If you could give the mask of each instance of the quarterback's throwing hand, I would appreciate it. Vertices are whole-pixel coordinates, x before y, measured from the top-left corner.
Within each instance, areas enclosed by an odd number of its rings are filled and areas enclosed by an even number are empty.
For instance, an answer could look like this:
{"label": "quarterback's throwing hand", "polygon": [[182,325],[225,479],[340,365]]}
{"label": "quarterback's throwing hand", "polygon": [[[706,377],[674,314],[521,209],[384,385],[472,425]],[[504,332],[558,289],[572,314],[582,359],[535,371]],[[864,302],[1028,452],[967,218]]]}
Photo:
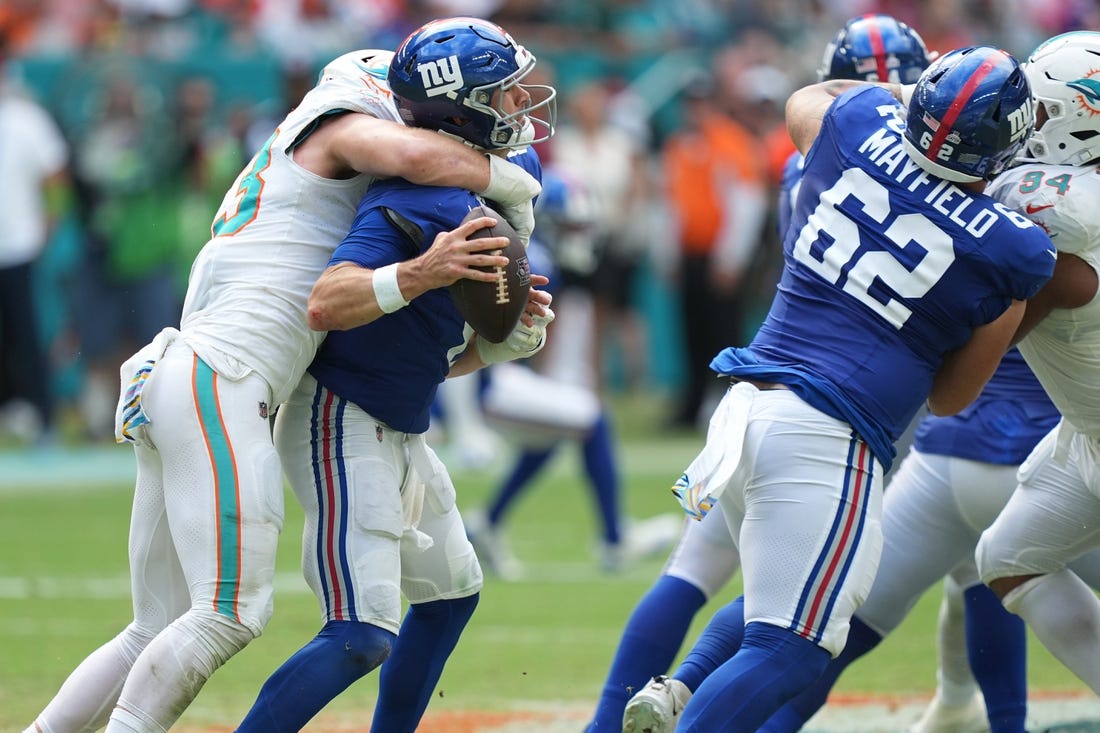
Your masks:
{"label": "quarterback's throwing hand", "polygon": [[436,236],[431,247],[420,256],[409,262],[421,275],[416,279],[424,284],[423,291],[448,286],[460,279],[468,279],[492,283],[498,278],[496,269],[506,267],[510,261],[502,254],[494,254],[494,251],[503,251],[510,241],[505,236],[479,237],[475,233],[496,224],[496,219],[486,216],[466,221],[454,230],[442,232]]}

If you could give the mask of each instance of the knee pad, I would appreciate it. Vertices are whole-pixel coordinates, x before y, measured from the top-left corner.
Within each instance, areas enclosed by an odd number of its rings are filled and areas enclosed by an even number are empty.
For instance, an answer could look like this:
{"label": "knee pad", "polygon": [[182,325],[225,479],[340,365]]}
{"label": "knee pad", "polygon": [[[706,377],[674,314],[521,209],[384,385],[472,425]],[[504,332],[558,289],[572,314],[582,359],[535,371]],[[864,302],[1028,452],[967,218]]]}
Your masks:
{"label": "knee pad", "polygon": [[348,621],[329,621],[319,633],[318,638],[339,647],[342,651],[344,664],[354,668],[359,676],[365,675],[379,666],[389,657],[396,637],[394,633],[373,624]]}
{"label": "knee pad", "polygon": [[175,623],[190,636],[200,642],[195,651],[196,656],[205,657],[210,674],[250,643],[258,634],[254,633],[251,628],[227,616],[211,611],[197,611],[192,609]]}
{"label": "knee pad", "polygon": [[131,665],[156,636],[160,630],[133,621],[119,634],[117,648],[124,659]]}

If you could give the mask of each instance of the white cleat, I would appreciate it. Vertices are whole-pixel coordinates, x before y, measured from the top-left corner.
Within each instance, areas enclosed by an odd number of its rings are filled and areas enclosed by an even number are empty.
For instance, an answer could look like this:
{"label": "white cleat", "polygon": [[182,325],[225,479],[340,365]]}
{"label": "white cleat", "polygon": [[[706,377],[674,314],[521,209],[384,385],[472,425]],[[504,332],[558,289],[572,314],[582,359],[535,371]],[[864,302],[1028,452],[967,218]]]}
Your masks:
{"label": "white cleat", "polygon": [[683,529],[682,516],[671,514],[663,514],[644,519],[626,519],[622,524],[622,540],[616,544],[602,543],[598,550],[598,557],[601,569],[607,572],[619,572],[636,562],[667,553],[677,542]]}
{"label": "white cleat", "polygon": [[690,690],[681,681],[662,675],[652,679],[637,693],[629,700],[624,711],[623,726],[623,733],[672,733],[681,714],[692,694]]}
{"label": "white cleat", "polygon": [[643,519],[629,519],[624,523],[624,547],[628,560],[645,559],[665,554],[675,545],[683,531],[683,515],[667,513]]}
{"label": "white cleat", "polygon": [[990,729],[983,697],[980,692],[976,692],[967,703],[961,706],[945,706],[939,696],[935,696],[918,721],[909,729],[908,733],[988,733]]}

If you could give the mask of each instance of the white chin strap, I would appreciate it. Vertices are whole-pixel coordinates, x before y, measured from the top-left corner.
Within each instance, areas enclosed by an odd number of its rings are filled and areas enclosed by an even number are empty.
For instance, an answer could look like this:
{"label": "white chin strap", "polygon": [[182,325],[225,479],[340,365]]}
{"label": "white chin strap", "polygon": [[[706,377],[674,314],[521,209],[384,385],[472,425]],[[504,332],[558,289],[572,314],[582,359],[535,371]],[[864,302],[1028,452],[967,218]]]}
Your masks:
{"label": "white chin strap", "polygon": [[530,145],[535,138],[535,128],[533,123],[529,117],[524,120],[521,130],[513,137],[515,145],[521,145],[523,146]]}

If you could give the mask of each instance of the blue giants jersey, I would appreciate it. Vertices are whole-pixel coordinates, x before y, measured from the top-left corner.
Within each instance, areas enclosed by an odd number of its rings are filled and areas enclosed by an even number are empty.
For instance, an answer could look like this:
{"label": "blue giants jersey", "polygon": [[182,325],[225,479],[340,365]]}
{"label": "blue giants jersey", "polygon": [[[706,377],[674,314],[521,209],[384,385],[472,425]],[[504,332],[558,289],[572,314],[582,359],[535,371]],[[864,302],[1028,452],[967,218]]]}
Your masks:
{"label": "blue giants jersey", "polygon": [[1032,222],[985,195],[962,188],[924,172],[904,152],[902,108],[884,88],[863,85],[840,96],[825,114],[820,134],[808,152],[790,226],[784,237],[784,269],[771,310],[748,349],[725,349],[711,365],[719,373],[786,384],[815,407],[850,424],[887,468],[893,461],[895,442],[926,398],[946,353],[967,343],[973,329],[998,318],[1014,299],[1028,299],[1051,276],[1056,255],[1047,235]]}
{"label": "blue giants jersey", "polygon": [[[447,377],[452,359],[463,352],[465,324],[446,287],[422,293],[407,306],[358,328],[328,333],[308,371],[323,386],[355,404],[390,427],[401,432],[422,433],[428,429],[430,408],[438,386]],[[437,234],[454,229],[472,208],[482,203],[471,193],[461,189],[414,185],[400,178],[375,182],[361,200],[350,231],[334,253],[329,264],[348,262],[373,269],[415,257],[430,248]],[[542,172],[538,156],[531,148],[509,157],[538,178]],[[396,224],[402,218],[416,226],[411,229]]]}
{"label": "blue giants jersey", "polygon": [[972,404],[956,415],[944,417],[929,416],[922,418],[914,434],[914,447],[923,453],[944,455],[1003,465],[1021,464],[1034,447],[1058,422],[1061,416],[1018,350],[1012,349],[1007,353],[981,394]]}
{"label": "blue giants jersey", "polygon": [[[450,370],[448,351],[464,344],[464,324],[447,289],[435,289],[412,300],[408,306],[357,328],[328,333],[308,371],[326,388],[348,400],[397,431],[415,433],[427,431],[429,410],[437,387]],[[480,201],[463,189],[418,187],[399,178],[376,182],[363,198],[349,234],[336,250],[330,263],[349,262],[373,269],[415,257],[430,247],[437,233],[451,229]],[[422,234],[416,243],[394,224],[387,209],[397,212],[421,228]]]}

